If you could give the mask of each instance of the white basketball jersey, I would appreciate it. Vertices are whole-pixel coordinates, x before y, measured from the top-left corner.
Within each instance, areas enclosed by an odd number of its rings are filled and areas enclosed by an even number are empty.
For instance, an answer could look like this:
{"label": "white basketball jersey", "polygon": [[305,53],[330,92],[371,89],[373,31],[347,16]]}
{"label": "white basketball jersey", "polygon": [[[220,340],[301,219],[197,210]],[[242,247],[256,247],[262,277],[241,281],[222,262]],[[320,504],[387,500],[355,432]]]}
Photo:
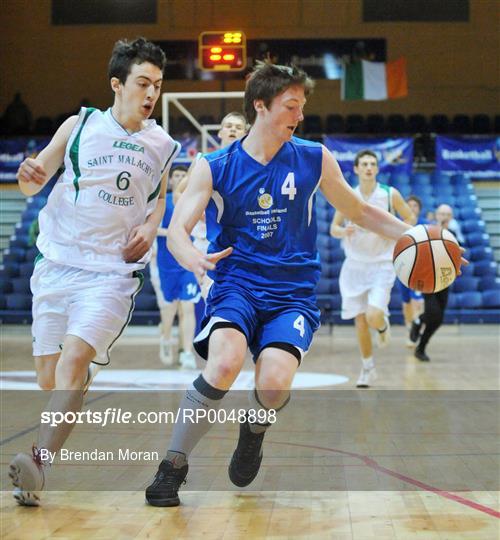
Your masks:
{"label": "white basketball jersey", "polygon": [[[375,262],[392,261],[392,257],[395,241],[384,237],[355,225],[355,231],[350,236],[343,238],[343,247],[347,258],[361,262]],[[366,202],[383,209],[392,212],[392,191],[388,186],[377,183],[376,187]],[[359,198],[363,199],[359,186],[353,189]]]}
{"label": "white basketball jersey", "polygon": [[169,168],[179,151],[181,145],[172,139],[154,120],[146,120],[144,129],[130,135],[113,117],[110,108],[105,112],[96,109],[82,108],[66,148],[64,160],[65,171],[58,180],[49,196],[47,204],[39,214],[40,230],[37,245],[40,251],[46,258],[59,263],[98,272],[116,272],[127,274],[144,267],[150,259],[151,249],[138,263],[126,263],[121,252],[128,242],[132,229],[143,223],[156,207],[163,173]]}

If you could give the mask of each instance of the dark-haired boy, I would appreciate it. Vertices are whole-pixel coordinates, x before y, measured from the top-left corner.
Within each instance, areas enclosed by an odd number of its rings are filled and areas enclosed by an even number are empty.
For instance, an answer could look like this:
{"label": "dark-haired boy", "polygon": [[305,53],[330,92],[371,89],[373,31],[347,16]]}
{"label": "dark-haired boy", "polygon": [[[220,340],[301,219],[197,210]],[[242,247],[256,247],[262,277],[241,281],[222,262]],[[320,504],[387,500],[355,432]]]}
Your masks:
{"label": "dark-haired boy", "polygon": [[[194,272],[201,281],[207,269],[214,281],[207,299],[207,317],[202,331],[195,339],[195,348],[207,361],[206,368],[187,391],[180,406],[180,418],[186,417],[183,411],[218,409],[242,367],[249,347],[256,363],[255,388],[250,395],[250,406],[257,414],[246,418],[240,425],[240,438],[229,467],[229,477],[234,484],[241,487],[251,483],[259,471],[262,458],[262,444],[265,431],[288,402],[293,378],[319,324],[319,313],[314,292],[320,273],[320,263],[316,243],[317,232],[314,199],[316,189],[321,188],[327,199],[351,220],[395,240],[410,227],[388,213],[368,204],[356,196],[344,179],[335,158],[320,144],[296,138],[294,133],[303,116],[303,108],[314,84],[305,72],[293,67],[260,63],[246,82],[244,113],[251,126],[248,136],[198,160],[191,173],[187,188],[176,206],[168,234],[170,249],[181,265]],[[179,504],[178,490],[187,475],[189,454],[212,426],[208,420],[175,424],[167,454],[146,493],[147,502],[156,506],[175,506]],[[206,256],[193,246],[189,234],[205,210],[210,253]]]}
{"label": "dark-haired boy", "polygon": [[[135,296],[142,286],[141,270],[149,261],[152,244],[165,209],[165,194],[168,171],[180,147],[150,116],[160,94],[166,60],[162,49],[142,38],[129,42],[125,40],[116,42],[109,64],[109,77],[115,103],[106,112],[86,107],[62,124],[48,145],[35,159],[27,158],[20,166],[17,175],[21,191],[27,195],[37,194],[64,163],[65,169],[52,190],[46,206],[40,213],[40,232],[37,243],[41,256],[35,267],[31,282],[33,297],[33,352],[39,386],[46,390],[54,390],[46,411],[76,412],[81,410],[84,393],[95,373],[91,367],[109,364],[109,351],[130,320]],[[14,496],[20,505],[37,506],[49,463],[45,456],[59,452],[72,429],[73,423],[63,423],[54,428],[45,423],[40,426],[38,442],[31,455],[19,454],[11,461],[9,474],[15,487]]]}

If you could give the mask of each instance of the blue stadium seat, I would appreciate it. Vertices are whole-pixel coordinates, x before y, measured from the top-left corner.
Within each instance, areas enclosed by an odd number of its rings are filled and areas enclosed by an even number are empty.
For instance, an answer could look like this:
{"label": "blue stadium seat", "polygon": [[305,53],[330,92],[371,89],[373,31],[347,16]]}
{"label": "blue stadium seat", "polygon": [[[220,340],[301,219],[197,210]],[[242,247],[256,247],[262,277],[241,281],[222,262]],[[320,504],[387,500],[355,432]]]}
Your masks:
{"label": "blue stadium seat", "polygon": [[462,207],[458,213],[458,217],[463,221],[472,220],[480,220],[481,216],[481,212],[479,208],[476,206],[472,207]]}
{"label": "blue stadium seat", "polygon": [[473,261],[489,260],[493,260],[493,252],[491,248],[482,246],[479,246],[470,248],[470,259]]}
{"label": "blue stadium seat", "polygon": [[471,247],[480,246],[490,246],[490,236],[486,233],[476,232],[478,233],[468,233],[466,236],[466,245]]}
{"label": "blue stadium seat", "polygon": [[447,186],[451,185],[451,177],[448,175],[443,173],[436,170],[432,173],[432,181],[433,185],[438,186]]}
{"label": "blue stadium seat", "polygon": [[5,277],[9,277],[11,278],[19,276],[19,263],[13,262],[10,262],[0,265],[0,275],[2,275]]}
{"label": "blue stadium seat", "polygon": [[486,276],[479,279],[479,283],[478,288],[479,291],[484,291],[491,290],[500,289],[500,278],[493,276]]}
{"label": "blue stadium seat", "polygon": [[410,183],[410,178],[408,174],[399,172],[400,173],[393,173],[391,176],[391,181],[392,185],[398,184],[402,184],[407,185]]}
{"label": "blue stadium seat", "polygon": [[480,277],[491,276],[495,276],[497,272],[497,265],[494,261],[485,260],[479,261],[474,262],[474,275]]}
{"label": "blue stadium seat", "polygon": [[500,292],[499,288],[494,290],[487,290],[482,293],[483,307],[486,308],[493,308],[497,309],[500,308]]}
{"label": "blue stadium seat", "polygon": [[145,293],[141,291],[135,299],[135,309],[139,311],[153,311],[158,309],[157,301],[156,300],[156,295],[152,294]]}
{"label": "blue stadium seat", "polygon": [[25,261],[28,262],[34,262],[39,253],[38,247],[34,246],[34,247],[27,249],[25,253]]}
{"label": "blue stadium seat", "polygon": [[467,194],[462,194],[456,195],[456,202],[457,206],[461,207],[470,208],[470,207],[475,208],[477,207],[477,196],[473,193],[465,193]]}
{"label": "blue stadium seat", "polygon": [[431,183],[431,177],[430,173],[426,172],[416,172],[411,175],[411,184],[414,185],[430,185]]}
{"label": "blue stadium seat", "polygon": [[473,262],[469,262],[469,264],[464,266],[461,266],[460,271],[461,269],[461,275],[464,276],[472,276],[474,275],[474,271],[475,265]]}
{"label": "blue stadium seat", "polygon": [[476,277],[463,276],[459,276],[453,284],[452,286],[452,290],[457,293],[464,292],[470,292],[478,290],[479,279]]}
{"label": "blue stadium seat", "polygon": [[333,276],[333,263],[322,261],[321,266],[321,276],[325,278],[332,278]]}
{"label": "blue stadium seat", "polygon": [[345,131],[344,119],[341,115],[337,114],[329,114],[326,118],[326,133],[341,133]]}
{"label": "blue stadium seat", "polygon": [[458,294],[457,302],[458,306],[464,309],[473,309],[482,307],[483,301],[482,293],[476,291],[472,292],[464,292]]}
{"label": "blue stadium seat", "polygon": [[19,266],[19,275],[20,277],[24,277],[31,276],[33,273],[34,263],[30,261],[22,263]]}
{"label": "blue stadium seat", "polygon": [[18,277],[20,278],[16,278],[12,279],[12,288],[14,293],[16,293],[31,294],[30,289],[30,278],[24,277]]}
{"label": "blue stadium seat", "polygon": [[485,232],[485,225],[484,221],[480,220],[476,220],[472,219],[474,220],[466,220],[461,222],[461,226],[462,232],[466,234],[474,232]]}
{"label": "blue stadium seat", "polygon": [[26,234],[20,234],[19,236],[15,235],[11,236],[10,243],[10,247],[12,248],[13,247],[27,249],[28,245],[28,235]]}
{"label": "blue stadium seat", "polygon": [[460,307],[458,304],[459,296],[451,290],[449,293],[448,301],[447,305],[447,309],[459,309]]}
{"label": "blue stadium seat", "polygon": [[340,246],[339,248],[335,248],[332,250],[331,251],[333,260],[342,261],[345,259],[345,255],[344,251]]}
{"label": "blue stadium seat", "polygon": [[25,249],[16,247],[11,247],[6,249],[3,253],[3,262],[15,262],[19,263],[23,261],[25,256]]}
{"label": "blue stadium seat", "polygon": [[324,278],[320,279],[317,286],[316,291],[317,294],[328,294],[332,293],[331,286],[331,280],[329,279],[322,279]]}
{"label": "blue stadium seat", "polygon": [[434,194],[434,190],[433,186],[429,185],[413,185],[411,186],[412,190],[413,194],[414,194],[420,197],[425,196],[433,196]]}
{"label": "blue stadium seat", "polygon": [[334,294],[338,294],[340,292],[339,285],[339,280],[336,278],[332,278],[331,281],[331,287],[332,291]]}
{"label": "blue stadium seat", "polygon": [[321,234],[329,234],[330,226],[330,222],[326,220],[317,220],[318,233]]}
{"label": "blue stadium seat", "polygon": [[454,196],[454,190],[452,186],[450,185],[434,185],[433,195],[437,198],[444,196]]}
{"label": "blue stadium seat", "polygon": [[455,199],[455,197],[451,195],[444,195],[442,196],[435,196],[435,208],[442,204],[446,204],[452,207],[452,208],[456,206]]}
{"label": "blue stadium seat", "polygon": [[156,294],[152,283],[150,279],[149,278],[145,278],[143,283],[142,292],[149,294]]}
{"label": "blue stadium seat", "polygon": [[5,294],[12,292],[12,280],[9,278],[4,276],[0,276],[0,293]]}
{"label": "blue stadium seat", "polygon": [[341,309],[341,305],[342,303],[340,294],[333,294],[331,297],[331,306],[332,310],[336,311],[340,311]]}
{"label": "blue stadium seat", "polygon": [[343,259],[342,261],[336,260],[337,261],[332,261],[332,265],[331,268],[332,272],[332,276],[337,277],[340,275],[341,268],[343,263]]}
{"label": "blue stadium seat", "polygon": [[14,293],[6,295],[6,305],[7,309],[16,310],[31,310],[32,304],[32,298],[31,294]]}

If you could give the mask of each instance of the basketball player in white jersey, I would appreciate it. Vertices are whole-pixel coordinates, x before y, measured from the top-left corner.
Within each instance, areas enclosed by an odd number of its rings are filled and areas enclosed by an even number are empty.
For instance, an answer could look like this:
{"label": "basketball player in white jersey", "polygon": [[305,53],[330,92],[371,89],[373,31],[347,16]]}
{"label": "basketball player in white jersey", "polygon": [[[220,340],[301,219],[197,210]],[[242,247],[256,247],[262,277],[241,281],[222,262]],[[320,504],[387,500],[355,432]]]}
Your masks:
{"label": "basketball player in white jersey", "polygon": [[[109,78],[114,97],[114,105],[105,112],[83,107],[78,115],[68,118],[60,127],[48,145],[35,159],[27,158],[20,166],[17,175],[21,191],[27,195],[37,194],[63,164],[65,169],[52,190],[46,206],[40,213],[40,233],[37,243],[40,253],[31,281],[33,296],[33,352],[39,386],[46,390],[54,390],[46,411],[76,412],[81,410],[84,392],[91,381],[90,365],[101,366],[109,364],[109,351],[128,323],[134,306],[134,297],[141,287],[143,279],[139,271],[148,263],[154,239],[165,209],[166,181],[169,169],[180,147],[150,116],[160,95],[166,59],[162,49],[140,37],[133,42],[119,41],[115,44],[109,65]],[[32,455],[18,454],[10,464],[10,474],[15,488],[14,495],[20,505],[37,506],[52,456],[61,449],[74,425],[63,423],[54,428],[42,423],[37,447],[33,447]]]}
{"label": "basketball player in white jersey", "polygon": [[[342,213],[337,210],[331,225],[331,235],[342,240],[346,257],[341,270],[339,284],[342,300],[342,319],[354,319],[362,361],[361,373],[357,383],[357,388],[368,388],[376,378],[371,332],[372,328],[376,333],[379,346],[384,347],[388,344],[390,337],[390,328],[388,316],[388,306],[395,277],[392,261],[394,241],[347,221]],[[369,150],[362,150],[356,156],[354,162],[354,172],[358,175],[359,184],[354,190],[357,196],[370,204],[399,215],[406,223],[413,225],[416,219],[410,208],[397,189],[377,182],[378,162],[376,154]]]}

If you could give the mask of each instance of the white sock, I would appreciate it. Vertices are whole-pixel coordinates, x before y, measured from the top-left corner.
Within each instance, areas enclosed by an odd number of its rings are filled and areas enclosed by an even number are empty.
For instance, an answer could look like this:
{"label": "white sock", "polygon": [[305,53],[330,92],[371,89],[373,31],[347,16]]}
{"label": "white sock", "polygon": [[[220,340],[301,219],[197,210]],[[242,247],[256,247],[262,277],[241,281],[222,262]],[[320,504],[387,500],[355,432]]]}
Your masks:
{"label": "white sock", "polygon": [[370,358],[362,358],[363,368],[366,369],[370,369],[374,367],[374,364],[373,357],[368,357]]}

